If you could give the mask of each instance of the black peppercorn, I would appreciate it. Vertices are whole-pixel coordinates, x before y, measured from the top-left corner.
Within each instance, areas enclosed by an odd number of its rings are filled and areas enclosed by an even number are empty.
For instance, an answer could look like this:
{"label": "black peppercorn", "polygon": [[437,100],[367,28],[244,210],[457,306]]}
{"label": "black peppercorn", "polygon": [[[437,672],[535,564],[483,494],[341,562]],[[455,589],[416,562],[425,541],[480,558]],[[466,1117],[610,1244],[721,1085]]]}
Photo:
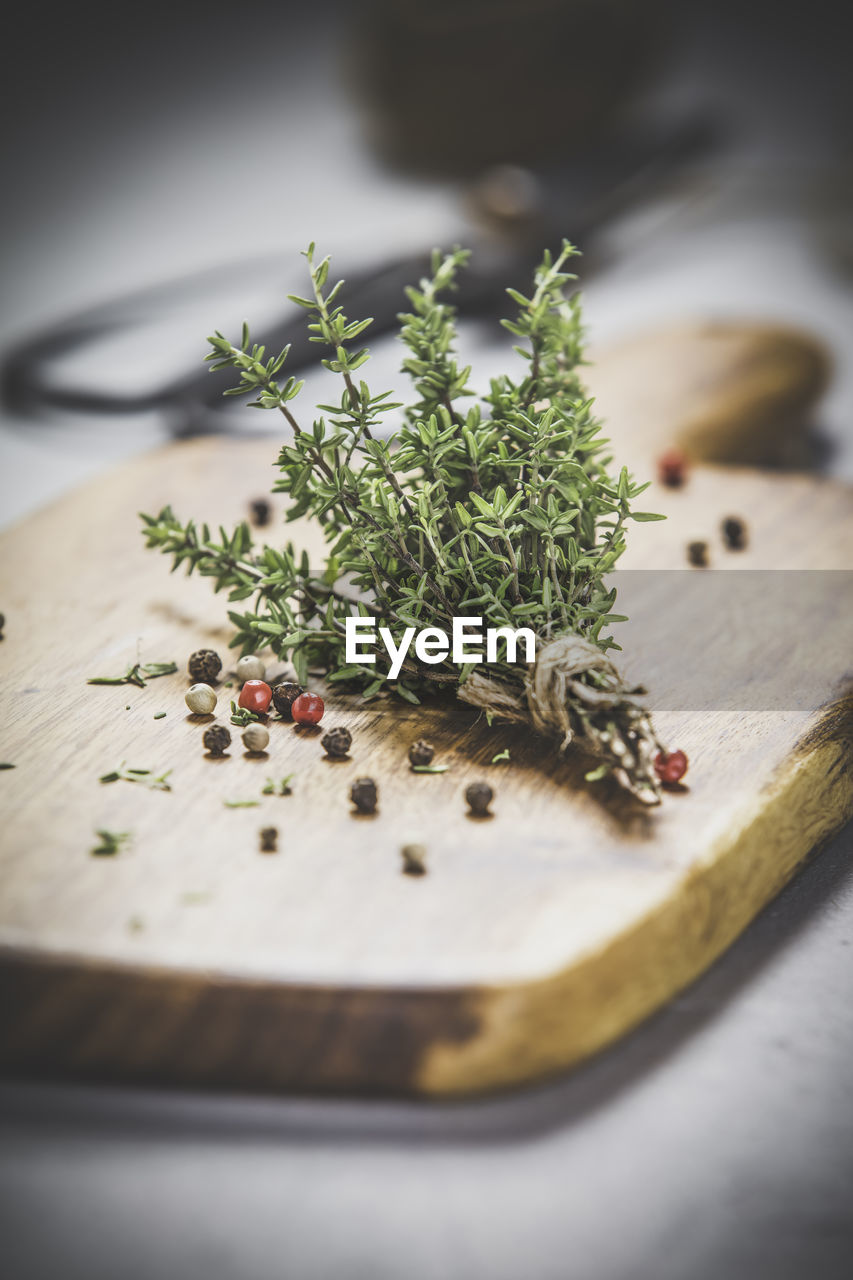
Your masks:
{"label": "black peppercorn", "polygon": [[722,531],[724,542],[729,550],[743,550],[747,544],[746,527],[745,522],[737,517],[728,517],[722,521]]}
{"label": "black peppercorn", "polygon": [[435,750],[432,745],[423,739],[419,739],[409,747],[408,756],[410,763],[413,767],[424,766],[428,766],[434,758]]}
{"label": "black peppercorn", "polygon": [[213,725],[204,732],[203,739],[203,745],[212,756],[221,756],[231,744],[231,732],[223,725]]}
{"label": "black peppercorn", "polygon": [[470,784],[466,789],[465,794],[466,801],[472,813],[478,816],[484,816],[488,814],[490,804],[493,798],[493,790],[486,782],[478,781]]}
{"label": "black peppercorn", "polygon": [[249,504],[250,518],[252,523],[258,527],[263,527],[269,524],[271,515],[271,504],[266,498],[262,497],[251,500]]}
{"label": "black peppercorn", "polygon": [[2,613],[0,613],[0,639],[3,639],[3,632],[5,625],[5,615]]}
{"label": "black peppercorn", "polygon": [[193,681],[210,684],[214,683],[222,667],[222,661],[218,654],[210,649],[200,649],[191,655],[188,662],[188,673]]}
{"label": "black peppercorn", "polygon": [[426,848],[423,844],[413,843],[402,846],[401,851],[403,862],[403,873],[412,876],[424,876],[427,870],[425,861],[426,857]]}
{"label": "black peppercorn", "polygon": [[303,687],[293,682],[282,682],[272,686],[272,699],[276,710],[282,718],[288,720],[292,719],[292,702],[304,692]]}
{"label": "black peppercorn", "polygon": [[708,544],[704,541],[698,540],[688,543],[687,548],[687,559],[692,566],[702,568],[707,567],[708,561]]}
{"label": "black peppercorn", "polygon": [[352,785],[350,792],[350,797],[354,806],[362,813],[374,813],[378,800],[378,791],[375,781],[367,776],[356,780]]}
{"label": "black peppercorn", "polygon": [[335,758],[341,758],[347,755],[352,744],[352,734],[345,728],[338,727],[330,730],[322,737],[321,744],[328,756]]}
{"label": "black peppercorn", "polygon": [[277,851],[277,847],[278,831],[276,827],[267,827],[260,829],[259,833],[260,843],[260,851],[266,853],[272,853]]}

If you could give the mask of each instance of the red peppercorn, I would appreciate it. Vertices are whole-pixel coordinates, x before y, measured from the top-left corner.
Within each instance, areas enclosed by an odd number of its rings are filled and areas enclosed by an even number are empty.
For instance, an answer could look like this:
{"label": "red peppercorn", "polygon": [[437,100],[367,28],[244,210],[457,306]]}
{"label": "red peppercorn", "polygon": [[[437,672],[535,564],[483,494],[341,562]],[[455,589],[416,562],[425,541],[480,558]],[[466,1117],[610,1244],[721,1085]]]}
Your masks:
{"label": "red peppercorn", "polygon": [[323,699],[317,694],[306,692],[298,696],[291,705],[291,713],[293,721],[298,724],[309,725],[319,724],[323,716],[325,708]]}
{"label": "red peppercorn", "polygon": [[659,458],[657,464],[659,481],[669,487],[680,487],[684,482],[686,478],[688,463],[687,457],[680,449],[672,448],[663,453]]}
{"label": "red peppercorn", "polygon": [[682,750],[677,750],[672,752],[659,752],[654,759],[654,769],[663,784],[676,784],[684,777],[688,768],[688,758]]}
{"label": "red peppercorn", "polygon": [[238,701],[239,707],[258,713],[264,713],[268,710],[272,696],[272,690],[268,684],[261,680],[253,679],[245,682],[242,687]]}

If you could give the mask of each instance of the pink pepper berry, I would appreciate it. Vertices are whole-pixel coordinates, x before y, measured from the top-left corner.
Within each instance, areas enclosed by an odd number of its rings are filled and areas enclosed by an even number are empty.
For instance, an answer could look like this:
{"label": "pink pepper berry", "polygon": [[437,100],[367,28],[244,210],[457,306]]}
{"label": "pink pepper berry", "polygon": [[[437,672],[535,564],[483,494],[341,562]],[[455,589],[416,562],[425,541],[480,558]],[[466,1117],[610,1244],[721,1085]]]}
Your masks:
{"label": "pink pepper berry", "polygon": [[325,708],[323,699],[317,694],[306,692],[298,696],[291,705],[291,713],[292,719],[295,723],[305,725],[316,725],[321,721]]}
{"label": "pink pepper berry", "polygon": [[240,707],[256,713],[267,713],[272,697],[272,690],[268,684],[261,680],[253,679],[245,681],[239,696],[238,703]]}
{"label": "pink pepper berry", "polygon": [[659,752],[654,759],[654,768],[662,783],[670,785],[678,783],[686,774],[688,767],[688,758],[682,750],[676,750],[672,752]]}

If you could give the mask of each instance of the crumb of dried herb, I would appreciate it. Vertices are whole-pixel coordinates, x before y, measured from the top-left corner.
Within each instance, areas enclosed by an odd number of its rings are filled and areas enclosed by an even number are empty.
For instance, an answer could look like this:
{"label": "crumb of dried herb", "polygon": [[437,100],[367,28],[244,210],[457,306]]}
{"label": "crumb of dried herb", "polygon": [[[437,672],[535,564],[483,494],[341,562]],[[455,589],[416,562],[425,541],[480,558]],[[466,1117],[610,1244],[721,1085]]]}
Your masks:
{"label": "crumb of dried herb", "polygon": [[490,764],[496,764],[510,761],[510,752],[508,748],[505,748],[504,750],[492,757]]}
{"label": "crumb of dried herb", "polygon": [[167,780],[172,772],[171,768],[160,775],[155,775],[152,770],[147,769],[126,767],[123,761],[118,768],[100,777],[99,782],[104,783],[110,783],[121,780],[134,783],[141,783],[149,789],[163,791],[171,791],[171,786]]}
{"label": "crumb of dried herb", "polygon": [[104,829],[96,829],[95,833],[99,839],[99,844],[90,850],[91,855],[100,857],[117,855],[121,849],[131,838],[131,832],[114,832]]}
{"label": "crumb of dried herb", "polygon": [[292,790],[290,783],[296,774],[292,773],[286,776],[277,782],[271,778],[267,778],[266,783],[262,789],[262,794],[267,795],[287,796],[292,794]]}

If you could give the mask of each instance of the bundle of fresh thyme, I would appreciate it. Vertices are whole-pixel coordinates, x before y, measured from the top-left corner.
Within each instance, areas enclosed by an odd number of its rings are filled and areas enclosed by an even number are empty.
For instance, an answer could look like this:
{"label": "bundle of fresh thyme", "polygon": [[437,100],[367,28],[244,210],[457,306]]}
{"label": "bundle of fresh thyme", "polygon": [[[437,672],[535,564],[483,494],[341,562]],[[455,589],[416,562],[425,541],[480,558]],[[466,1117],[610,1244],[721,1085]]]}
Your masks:
{"label": "bundle of fresh thyme", "polygon": [[[468,256],[463,250],[433,256],[431,276],[407,292],[412,310],[399,318],[416,398],[407,407],[393,402],[388,390],[375,394],[357,374],[370,354],[352,346],[371,321],[348,321],[338,300],[341,282],[326,290],[330,259],[315,262],[313,245],[306,251],[313,296],[291,298],[308,313],[310,339],[330,349],[322,364],[342,378],[340,402],[320,405],[311,425],[299,422],[292,407],[303,384],[282,374],[288,350],[267,358],[244,325],[239,346],[217,332],[210,340],[212,368],[238,370],[240,380],[224,394],[253,393],[253,406],[279,410],[293,431],[279,455],[276,491],[289,495],[288,520],[307,515],[321,524],[329,550],[320,571],[291,545],[255,547],[247,523],[214,537],[207,526],[180,522],[169,508],[143,519],[146,543],[206,576],[235,603],[251,600],[251,607],[228,613],[237,630],[232,643],[248,654],[267,644],[295,664],[299,681],[318,666],[334,681],[374,696],[386,683],[411,703],[430,690],[448,690],[493,714],[579,744],[600,759],[590,778],[611,773],[647,803],[660,799],[653,758],[660,745],[635,689],[626,688],[608,655],[615,591],[605,580],[624,550],[626,521],[661,518],[631,508],[642,489],[624,468],[613,476],[601,428],[579,378],[584,343],[579,300],[565,296],[573,247],[566,241],[556,259],[546,252],[528,297],[509,289],[518,313],[505,323],[525,364],[519,377],[500,376],[482,398],[470,389],[470,369],[457,362],[454,310],[446,298]],[[425,665],[410,657],[394,683],[379,666],[345,663],[345,619],[355,614],[379,618],[398,642],[407,627],[451,629],[453,616],[480,614],[488,627],[531,627],[537,636],[537,659],[531,668],[499,662],[475,666]],[[379,428],[401,409],[402,426],[380,438]]]}

